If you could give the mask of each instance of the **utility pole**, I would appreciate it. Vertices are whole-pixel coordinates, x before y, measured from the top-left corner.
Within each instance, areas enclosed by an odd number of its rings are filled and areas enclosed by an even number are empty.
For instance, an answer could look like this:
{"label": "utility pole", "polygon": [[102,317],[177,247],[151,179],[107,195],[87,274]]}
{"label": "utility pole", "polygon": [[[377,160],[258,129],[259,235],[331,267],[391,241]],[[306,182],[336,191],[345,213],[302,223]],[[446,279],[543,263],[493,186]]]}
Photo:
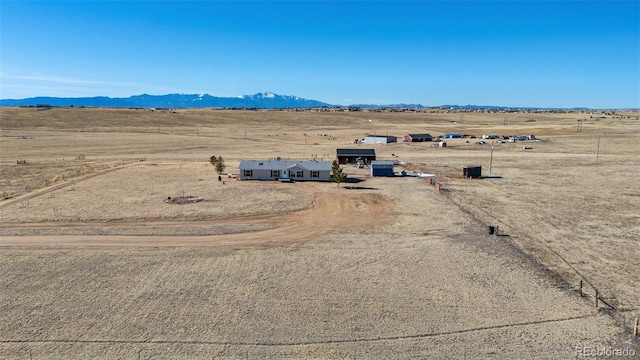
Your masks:
{"label": "utility pole", "polygon": [[491,148],[490,159],[489,172],[490,176],[492,173],[492,164],[493,156],[494,146],[494,142],[492,139]]}

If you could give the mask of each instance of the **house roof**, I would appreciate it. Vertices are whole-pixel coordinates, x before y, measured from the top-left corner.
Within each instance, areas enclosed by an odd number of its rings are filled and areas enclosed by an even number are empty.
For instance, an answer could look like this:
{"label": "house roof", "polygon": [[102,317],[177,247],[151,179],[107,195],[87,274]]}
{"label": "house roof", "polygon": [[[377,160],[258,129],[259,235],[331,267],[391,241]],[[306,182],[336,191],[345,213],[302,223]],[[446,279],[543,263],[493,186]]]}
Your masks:
{"label": "house roof", "polygon": [[396,138],[396,136],[386,135],[366,135],[365,138]]}
{"label": "house roof", "polygon": [[372,160],[370,166],[373,167],[379,167],[384,168],[393,167],[394,165],[394,161],[392,160],[374,160],[373,162]]}
{"label": "house roof", "polygon": [[239,167],[242,170],[257,170],[261,169],[268,170],[285,170],[293,168],[297,168],[315,171],[331,171],[331,162],[327,161],[302,161],[280,160],[241,160]]}
{"label": "house roof", "polygon": [[432,135],[425,133],[421,134],[406,134],[409,136],[413,138],[432,138]]}
{"label": "house roof", "polygon": [[350,149],[345,148],[341,149],[337,149],[337,156],[351,156],[349,157],[356,156],[376,156],[375,151],[375,149]]}

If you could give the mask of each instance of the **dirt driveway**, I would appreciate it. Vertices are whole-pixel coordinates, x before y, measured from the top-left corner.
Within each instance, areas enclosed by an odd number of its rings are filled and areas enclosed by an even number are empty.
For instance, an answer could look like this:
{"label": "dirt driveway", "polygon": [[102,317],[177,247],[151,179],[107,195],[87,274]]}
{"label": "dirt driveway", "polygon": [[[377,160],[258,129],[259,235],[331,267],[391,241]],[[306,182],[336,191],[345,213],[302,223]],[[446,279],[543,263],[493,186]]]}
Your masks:
{"label": "dirt driveway", "polygon": [[[170,221],[116,221],[83,223],[79,222],[30,223],[0,225],[1,229],[33,229],[37,231],[54,231],[60,229],[98,227],[105,229],[106,235],[59,235],[3,236],[0,240],[0,246],[30,247],[35,246],[77,247],[94,246],[98,247],[111,246],[143,247],[176,246],[216,246],[227,245],[236,247],[245,246],[265,246],[312,239],[324,234],[346,228],[358,229],[367,227],[373,224],[382,225],[392,222],[394,218],[392,207],[383,195],[363,192],[347,192],[343,189],[328,187],[324,184],[300,183],[298,185],[312,196],[312,207],[305,210],[284,214],[248,216],[226,219]],[[273,227],[266,230],[217,235],[193,236],[131,236],[109,235],[109,231],[121,228],[162,226],[167,227],[175,226],[184,227],[203,225],[221,226],[242,226],[249,227],[253,225],[268,224]]]}

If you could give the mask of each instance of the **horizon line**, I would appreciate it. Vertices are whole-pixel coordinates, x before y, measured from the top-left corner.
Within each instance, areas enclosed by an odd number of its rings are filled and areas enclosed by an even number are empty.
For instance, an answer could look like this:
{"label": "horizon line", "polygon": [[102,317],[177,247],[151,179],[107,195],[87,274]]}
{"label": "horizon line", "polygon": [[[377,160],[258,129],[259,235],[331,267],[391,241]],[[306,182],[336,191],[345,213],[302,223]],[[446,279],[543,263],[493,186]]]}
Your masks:
{"label": "horizon line", "polygon": [[[389,107],[405,107],[409,109],[422,107],[425,108],[448,108],[452,109],[459,108],[463,109],[468,108],[518,109],[573,110],[631,110],[640,111],[640,107],[599,107],[577,106],[564,107],[552,106],[529,106],[481,105],[469,104],[464,105],[454,104],[426,105],[419,103],[406,103],[402,102],[398,103],[379,104],[373,103],[355,103],[343,105],[337,104],[332,104],[319,100],[306,98],[295,95],[288,95],[278,94],[271,91],[256,92],[258,93],[233,96],[218,96],[205,93],[190,93],[172,92],[164,94],[154,94],[144,93],[126,96],[107,96],[103,95],[70,97],[66,96],[35,96],[23,98],[0,98],[0,102],[21,101],[43,98],[60,99],[89,99],[96,98],[119,99],[126,99],[138,96],[148,95],[157,97],[174,95],[193,96],[208,96],[221,99],[236,99],[254,95],[271,94],[278,96],[295,97],[301,100],[314,101],[326,104],[317,106],[301,107],[302,108],[327,107],[378,107],[382,108]],[[14,106],[20,107],[29,106],[37,106],[35,105],[8,105],[0,103],[1,107]],[[120,108],[123,106],[101,106],[83,106],[85,107]],[[58,105],[40,104],[55,107],[69,107],[74,105],[64,106]],[[192,108],[179,106],[174,108]],[[272,109],[286,109],[286,107]],[[204,108],[216,108],[214,107],[201,107]]]}

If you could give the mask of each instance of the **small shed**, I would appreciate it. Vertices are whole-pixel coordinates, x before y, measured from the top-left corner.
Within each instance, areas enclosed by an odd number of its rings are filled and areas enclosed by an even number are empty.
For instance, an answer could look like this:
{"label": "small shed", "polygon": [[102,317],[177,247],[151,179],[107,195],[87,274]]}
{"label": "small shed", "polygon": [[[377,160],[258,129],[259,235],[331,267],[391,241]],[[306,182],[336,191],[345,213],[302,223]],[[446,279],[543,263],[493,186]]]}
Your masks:
{"label": "small shed", "polygon": [[390,160],[379,160],[371,162],[370,171],[370,176],[394,176],[394,161]]}
{"label": "small shed", "polygon": [[481,178],[481,166],[479,165],[468,165],[463,167],[463,176],[467,178]]}

